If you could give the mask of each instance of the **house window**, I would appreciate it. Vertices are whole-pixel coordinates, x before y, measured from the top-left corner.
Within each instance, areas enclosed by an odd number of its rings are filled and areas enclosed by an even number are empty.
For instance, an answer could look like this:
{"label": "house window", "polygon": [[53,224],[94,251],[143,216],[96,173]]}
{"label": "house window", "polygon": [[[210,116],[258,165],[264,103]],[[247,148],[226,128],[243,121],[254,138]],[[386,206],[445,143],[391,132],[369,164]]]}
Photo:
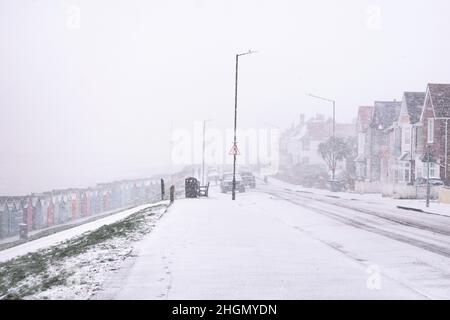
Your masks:
{"label": "house window", "polygon": [[430,163],[430,177],[435,177],[435,167],[434,163]]}
{"label": "house window", "polygon": [[364,133],[359,133],[358,140],[358,154],[360,155],[364,154],[365,140],[365,138]]}
{"label": "house window", "polygon": [[405,182],[409,182],[410,180],[410,172],[409,168],[408,168],[405,166],[406,167],[404,173],[404,180]]}
{"label": "house window", "polygon": [[420,149],[422,146],[422,128],[415,127],[415,137],[414,142],[415,140],[415,145],[416,149]]}
{"label": "house window", "polygon": [[434,141],[434,120],[433,118],[429,118],[428,121],[428,138],[427,142],[429,143],[433,143]]}
{"label": "house window", "polygon": [[404,133],[404,143],[408,145],[410,144],[411,138],[411,129],[409,128],[405,128]]}

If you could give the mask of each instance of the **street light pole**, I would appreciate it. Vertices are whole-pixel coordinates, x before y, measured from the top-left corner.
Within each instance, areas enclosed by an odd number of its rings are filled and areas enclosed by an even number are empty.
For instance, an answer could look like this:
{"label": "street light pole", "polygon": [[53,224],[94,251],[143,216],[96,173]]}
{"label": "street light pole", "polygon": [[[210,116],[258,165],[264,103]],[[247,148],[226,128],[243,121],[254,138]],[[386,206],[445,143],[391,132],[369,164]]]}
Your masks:
{"label": "street light pole", "polygon": [[[237,100],[238,80],[238,68],[239,54],[236,55],[235,70],[235,102],[234,123],[234,139],[233,141],[234,151],[236,150],[237,140],[236,134],[237,128]],[[233,170],[232,191],[232,200],[235,200],[235,192],[236,182],[235,178],[236,162],[236,152],[234,152],[233,159]]]}
{"label": "street light pole", "polygon": [[236,135],[237,129],[237,104],[238,98],[237,100],[238,86],[238,71],[239,57],[245,55],[255,53],[255,51],[253,51],[249,50],[248,52],[240,54],[236,54],[235,71],[235,102],[234,123],[234,134],[233,151],[234,149],[233,156],[233,170],[232,191],[232,200],[235,200],[236,196],[236,159],[237,153],[236,155],[237,145],[237,133]]}
{"label": "street light pole", "polygon": [[[332,109],[333,107],[332,114],[332,127],[333,155],[332,154],[333,158],[332,162],[334,165],[334,161],[335,153],[334,155],[335,149],[334,151],[335,139],[336,121],[335,117],[335,113],[336,101],[332,99],[330,99],[315,95],[311,94],[307,94],[308,96],[325,101],[333,103],[332,104]],[[335,168],[331,168],[332,170],[332,181],[336,180],[335,179]]]}
{"label": "street light pole", "polygon": [[430,183],[430,165],[431,149],[431,145],[427,145],[427,183],[426,202],[426,207],[428,208],[430,205]]}

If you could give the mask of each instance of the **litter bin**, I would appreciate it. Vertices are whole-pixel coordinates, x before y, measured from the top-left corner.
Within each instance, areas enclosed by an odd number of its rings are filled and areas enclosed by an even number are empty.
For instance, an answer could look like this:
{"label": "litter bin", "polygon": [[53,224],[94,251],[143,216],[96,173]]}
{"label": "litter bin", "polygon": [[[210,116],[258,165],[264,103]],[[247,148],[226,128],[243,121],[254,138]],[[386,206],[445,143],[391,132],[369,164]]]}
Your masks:
{"label": "litter bin", "polygon": [[19,235],[21,240],[25,240],[28,239],[28,227],[26,223],[20,223],[19,226]]}
{"label": "litter bin", "polygon": [[185,180],[185,197],[188,198],[197,198],[198,192],[197,194],[198,186],[198,181],[196,178],[190,177],[186,179]]}

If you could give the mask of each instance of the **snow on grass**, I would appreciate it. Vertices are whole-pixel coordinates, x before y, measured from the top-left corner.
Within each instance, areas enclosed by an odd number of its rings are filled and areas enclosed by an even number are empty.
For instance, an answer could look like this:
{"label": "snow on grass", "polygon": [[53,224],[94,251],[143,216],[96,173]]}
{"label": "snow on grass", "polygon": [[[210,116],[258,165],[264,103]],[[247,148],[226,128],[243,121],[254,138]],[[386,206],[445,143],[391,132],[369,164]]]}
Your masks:
{"label": "snow on grass", "polygon": [[111,224],[121,220],[137,212],[150,206],[157,206],[168,203],[166,200],[152,204],[148,204],[142,205],[116,213],[99,219],[76,226],[38,239],[32,240],[4,250],[0,250],[0,263],[5,262],[14,258],[46,248],[57,244],[90,231],[96,230],[97,229],[104,225]]}
{"label": "snow on grass", "polygon": [[54,246],[42,249],[38,251],[29,253],[6,262],[0,263],[0,299],[89,299],[100,287],[107,274],[119,268],[124,261],[133,254],[133,243],[151,231],[156,222],[166,210],[167,206],[161,203],[161,205],[145,208],[117,222],[102,226],[96,230],[90,231]]}

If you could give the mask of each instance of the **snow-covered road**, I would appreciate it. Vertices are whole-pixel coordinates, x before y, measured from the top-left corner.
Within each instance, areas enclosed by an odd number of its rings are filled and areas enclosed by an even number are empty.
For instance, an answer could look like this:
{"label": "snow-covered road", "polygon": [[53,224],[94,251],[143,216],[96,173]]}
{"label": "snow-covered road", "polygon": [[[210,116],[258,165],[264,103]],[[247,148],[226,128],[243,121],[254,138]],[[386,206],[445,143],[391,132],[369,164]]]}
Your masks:
{"label": "snow-covered road", "polygon": [[[348,199],[341,203],[325,201],[325,196],[298,193],[275,185],[269,185],[237,196],[237,202],[230,201],[230,195],[222,195],[216,190],[212,191],[209,199],[194,199],[178,200],[160,221],[157,226],[137,247],[137,256],[125,267],[107,280],[102,291],[95,297],[101,299],[333,299],[405,299],[450,298],[450,263],[448,251],[450,247],[446,226],[436,226],[441,223],[447,223],[450,218],[425,215],[413,216],[413,221],[424,223],[411,225],[398,218],[402,216],[411,221],[410,211],[385,212],[376,205],[369,211],[350,209]],[[382,215],[388,213],[396,219],[388,219]],[[368,204],[357,203],[362,208],[367,208]],[[335,202],[339,199],[326,198]]]}

